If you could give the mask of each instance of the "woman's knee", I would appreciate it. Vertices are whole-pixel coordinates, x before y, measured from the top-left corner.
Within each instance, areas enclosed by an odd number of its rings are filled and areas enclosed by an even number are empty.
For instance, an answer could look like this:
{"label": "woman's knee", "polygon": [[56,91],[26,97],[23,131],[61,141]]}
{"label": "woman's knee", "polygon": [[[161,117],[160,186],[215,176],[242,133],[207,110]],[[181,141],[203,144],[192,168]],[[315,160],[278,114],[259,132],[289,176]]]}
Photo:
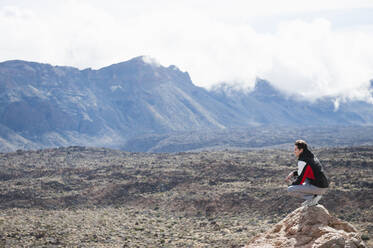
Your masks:
{"label": "woman's knee", "polygon": [[296,191],[296,187],[297,188],[295,185],[291,185],[289,186],[288,186],[287,190],[288,192],[292,192]]}
{"label": "woman's knee", "polygon": [[301,187],[298,185],[292,185],[287,188],[287,193],[292,196],[299,197],[303,196],[305,194],[302,191],[302,187]]}
{"label": "woman's knee", "polygon": [[287,189],[287,193],[289,194],[293,194],[296,193],[296,187],[292,186],[289,186]]}

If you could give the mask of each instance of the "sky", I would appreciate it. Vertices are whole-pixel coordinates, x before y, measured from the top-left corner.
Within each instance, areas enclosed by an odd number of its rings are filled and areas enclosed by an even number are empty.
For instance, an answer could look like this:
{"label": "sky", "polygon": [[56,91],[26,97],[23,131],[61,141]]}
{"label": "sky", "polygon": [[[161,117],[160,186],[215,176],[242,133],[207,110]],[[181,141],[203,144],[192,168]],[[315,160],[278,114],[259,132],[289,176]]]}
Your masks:
{"label": "sky", "polygon": [[185,0],[139,0],[135,1],[123,0],[0,0],[0,61],[18,59],[58,65],[72,66],[82,69],[90,67],[96,69],[143,55],[151,57],[163,66],[176,65],[180,70],[188,72],[194,84],[208,89],[222,82],[229,84],[239,89],[249,89],[254,86],[256,78],[266,79],[278,89],[290,95],[297,95],[310,100],[325,96],[338,97],[340,102],[351,98],[372,101],[368,90],[373,74],[373,1],[369,0],[262,0],[258,1],[238,0],[223,1]]}

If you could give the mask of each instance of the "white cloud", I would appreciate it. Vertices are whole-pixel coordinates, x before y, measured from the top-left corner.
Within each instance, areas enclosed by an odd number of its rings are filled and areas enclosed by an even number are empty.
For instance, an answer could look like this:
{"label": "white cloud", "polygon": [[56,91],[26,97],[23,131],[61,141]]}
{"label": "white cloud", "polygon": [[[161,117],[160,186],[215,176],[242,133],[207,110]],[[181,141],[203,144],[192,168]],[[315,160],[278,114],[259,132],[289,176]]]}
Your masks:
{"label": "white cloud", "polygon": [[140,58],[144,61],[142,62],[149,64],[153,66],[160,67],[161,65],[155,58],[148,56],[143,56]]}
{"label": "white cloud", "polygon": [[332,31],[330,23],[326,20],[319,19],[311,23],[307,23],[300,21],[294,21],[281,25],[278,32],[273,36],[274,40],[273,43],[274,47],[272,55],[274,63],[270,69],[264,73],[264,77],[271,81],[279,87],[291,93],[300,93],[307,97],[313,98],[322,95],[340,95],[354,97],[366,97],[365,91],[369,85],[369,80],[373,78],[373,53],[370,48],[370,45],[373,40],[373,34],[368,34],[351,31],[347,32],[339,31]]}
{"label": "white cloud", "polygon": [[[0,39],[0,60],[21,59],[84,68],[89,67],[98,68],[133,58],[142,55],[149,55],[167,66],[173,64],[189,72],[195,84],[206,87],[223,81],[246,87],[252,86],[257,76],[270,81],[277,87],[291,94],[301,94],[308,99],[329,95],[341,95],[342,99],[348,97],[366,99],[369,95],[366,90],[373,75],[373,18],[369,16],[370,11],[355,9],[349,17],[366,14],[366,18],[349,18],[358,21],[348,23],[347,19],[333,23],[337,16],[342,16],[353,8],[373,8],[373,1],[349,1],[345,0],[313,1],[294,1],[290,0],[278,1],[249,1],[237,0],[232,2],[222,1],[174,1],[163,0],[159,1],[87,1],[83,0],[51,1],[12,1],[2,0],[0,4],[0,32],[4,38]],[[271,28],[267,30],[261,23],[264,19]]]}

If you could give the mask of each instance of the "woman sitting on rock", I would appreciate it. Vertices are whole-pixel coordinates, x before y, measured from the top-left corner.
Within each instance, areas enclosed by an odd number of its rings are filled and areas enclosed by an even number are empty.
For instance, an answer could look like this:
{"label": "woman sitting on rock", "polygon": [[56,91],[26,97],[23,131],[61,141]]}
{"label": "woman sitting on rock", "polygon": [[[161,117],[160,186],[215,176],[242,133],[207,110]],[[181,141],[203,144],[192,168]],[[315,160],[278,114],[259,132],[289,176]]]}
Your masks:
{"label": "woman sitting on rock", "polygon": [[301,204],[303,206],[310,206],[317,205],[322,196],[326,192],[329,185],[328,179],[326,177],[323,172],[323,168],[321,164],[314,154],[309,150],[306,142],[302,140],[296,140],[294,148],[294,152],[298,159],[298,170],[292,172],[286,177],[285,181],[290,182],[291,177],[296,177],[295,181],[288,187],[288,193],[293,196],[300,198],[307,200]]}

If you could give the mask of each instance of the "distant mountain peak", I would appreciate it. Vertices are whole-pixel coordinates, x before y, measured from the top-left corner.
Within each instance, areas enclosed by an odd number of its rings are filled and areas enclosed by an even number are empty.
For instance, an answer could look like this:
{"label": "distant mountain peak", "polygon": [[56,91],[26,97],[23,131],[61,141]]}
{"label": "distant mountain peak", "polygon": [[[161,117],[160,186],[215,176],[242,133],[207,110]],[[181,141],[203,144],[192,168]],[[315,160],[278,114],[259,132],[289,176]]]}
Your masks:
{"label": "distant mountain peak", "polygon": [[132,63],[142,63],[148,65],[150,65],[156,67],[160,67],[170,69],[170,70],[182,72],[176,65],[170,65],[167,67],[163,66],[156,58],[146,55],[142,55],[142,56],[135,57],[123,63],[129,62]]}
{"label": "distant mountain peak", "polygon": [[160,62],[156,59],[152,57],[148,56],[141,56],[142,61],[147,64],[158,67],[162,67],[161,66]]}
{"label": "distant mountain peak", "polygon": [[254,88],[253,93],[259,95],[267,95],[265,96],[278,95],[279,93],[279,91],[271,85],[268,81],[261,79],[257,79]]}
{"label": "distant mountain peak", "polygon": [[118,64],[126,63],[137,64],[150,65],[156,67],[162,67],[162,66],[159,61],[155,58],[147,55],[141,55],[143,56],[138,56],[131,59],[127,61]]}

